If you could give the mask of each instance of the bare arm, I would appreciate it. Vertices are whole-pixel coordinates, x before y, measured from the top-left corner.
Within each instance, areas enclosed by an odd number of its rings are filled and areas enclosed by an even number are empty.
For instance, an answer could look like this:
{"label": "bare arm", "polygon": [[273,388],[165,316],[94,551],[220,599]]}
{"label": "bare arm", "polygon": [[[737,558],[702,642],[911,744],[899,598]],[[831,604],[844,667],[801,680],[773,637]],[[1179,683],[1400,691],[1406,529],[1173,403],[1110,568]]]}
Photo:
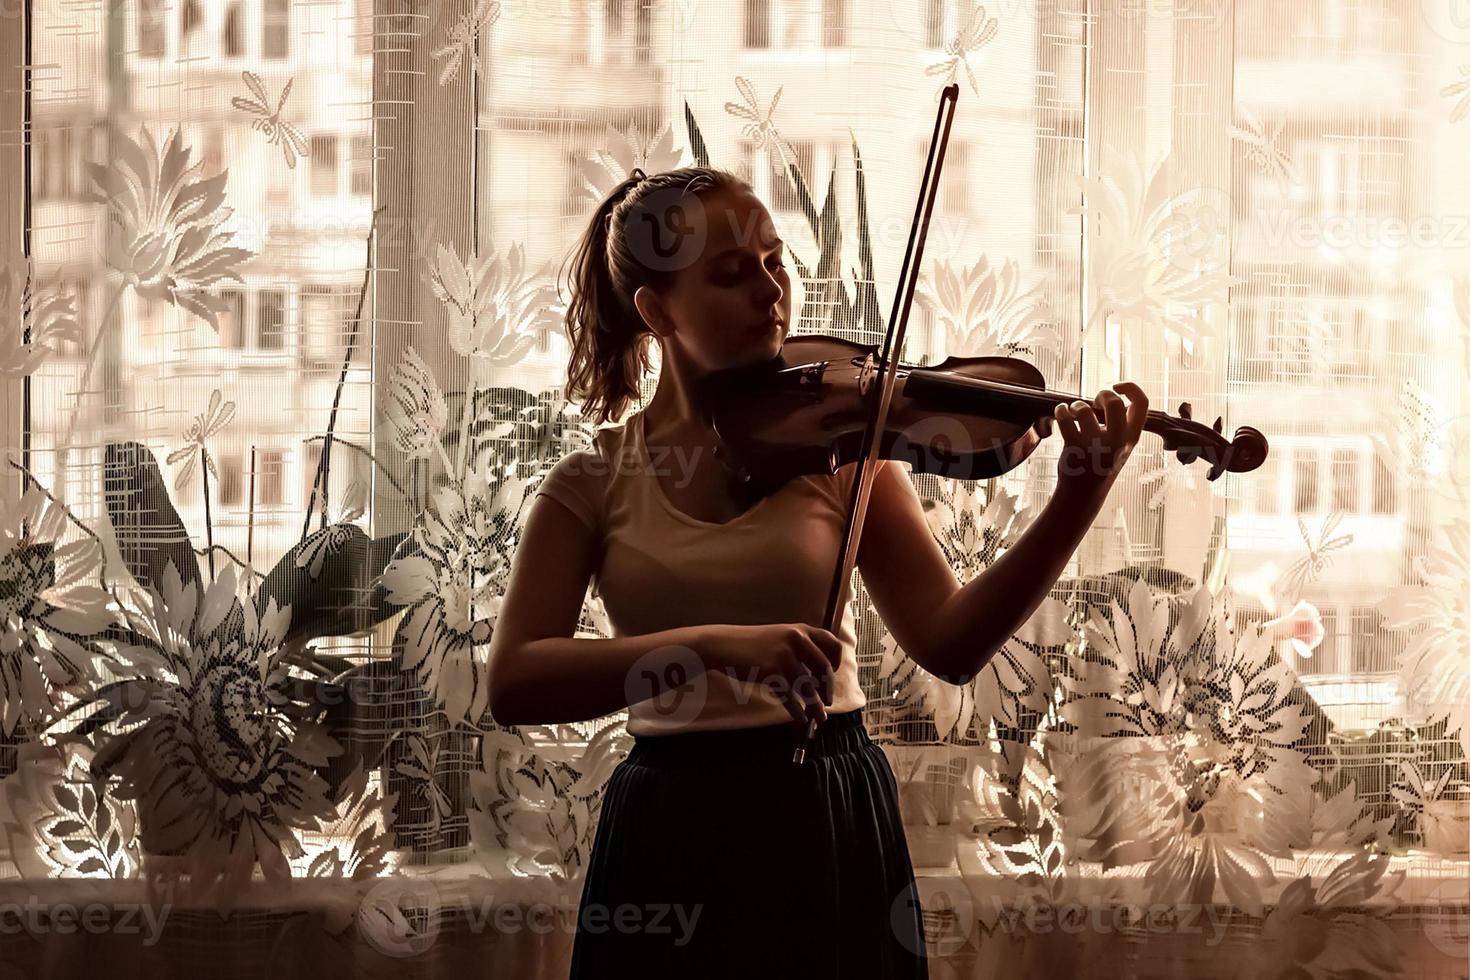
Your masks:
{"label": "bare arm", "polygon": [[[491,714],[499,724],[551,724],[599,718],[689,679],[689,665],[708,666],[691,654],[696,642],[695,631],[687,628],[613,639],[573,637],[599,550],[592,532],[562,505],[545,496],[534,500],[514,558],[507,590],[491,639],[489,673]],[[644,659],[655,668],[635,679],[638,689],[626,682]],[[657,669],[658,662],[685,664],[686,671]],[[660,650],[668,651],[669,657],[649,656]]]}

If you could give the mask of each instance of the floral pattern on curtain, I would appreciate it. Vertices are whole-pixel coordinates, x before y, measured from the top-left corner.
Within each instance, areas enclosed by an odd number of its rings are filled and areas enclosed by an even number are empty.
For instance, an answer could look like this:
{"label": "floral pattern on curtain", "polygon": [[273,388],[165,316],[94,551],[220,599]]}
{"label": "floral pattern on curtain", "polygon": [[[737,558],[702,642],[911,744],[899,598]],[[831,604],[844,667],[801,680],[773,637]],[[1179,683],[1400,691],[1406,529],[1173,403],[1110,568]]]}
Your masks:
{"label": "floral pattern on curtain", "polygon": [[[1054,389],[1090,395],[1119,379],[1142,383],[1158,411],[1261,429],[1272,443],[1265,466],[1212,481],[1147,435],[1065,575],[986,669],[960,687],[930,676],[897,646],[859,587],[853,601],[869,727],[897,772],[935,976],[1043,975],[1460,976],[1470,950],[1470,567],[1462,408],[1470,369],[1470,280],[1460,176],[1470,101],[1470,32],[1438,3],[1228,0],[1020,5],[948,0],[340,0],[131,0],[113,5],[24,5],[23,30],[3,41],[7,233],[0,285],[0,361],[8,451],[0,507],[0,888],[97,884],[178,904],[176,962],[205,962],[189,941],[241,922],[229,948],[388,970],[494,932],[450,895],[575,905],[608,774],[631,747],[621,714],[571,725],[500,726],[488,712],[487,645],[536,483],[595,431],[565,396],[564,258],[598,202],[630,173],[712,162],[747,178],[770,207],[799,274],[796,329],[874,343],[886,328],[940,89],[962,91],[912,315],[907,360],[999,354],[1033,361]],[[933,534],[962,582],[983,574],[1024,533],[1050,495],[1054,445],[1008,475],[972,484],[914,476]],[[555,976],[570,936],[501,943],[517,975]],[[316,896],[305,919],[253,903],[260,891]],[[590,596],[578,635],[610,636],[606,614]],[[3,960],[38,955],[8,935]]]}

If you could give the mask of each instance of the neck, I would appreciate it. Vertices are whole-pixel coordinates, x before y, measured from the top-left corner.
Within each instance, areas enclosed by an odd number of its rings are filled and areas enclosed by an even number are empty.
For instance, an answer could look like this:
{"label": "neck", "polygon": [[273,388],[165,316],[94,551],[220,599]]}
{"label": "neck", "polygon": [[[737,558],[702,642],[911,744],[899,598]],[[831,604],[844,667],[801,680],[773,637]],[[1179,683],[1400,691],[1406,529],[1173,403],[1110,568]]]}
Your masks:
{"label": "neck", "polygon": [[666,345],[655,393],[643,411],[645,431],[662,431],[677,430],[693,424],[703,425],[702,415],[695,400],[694,391],[700,376],[697,371],[676,356],[672,356]]}

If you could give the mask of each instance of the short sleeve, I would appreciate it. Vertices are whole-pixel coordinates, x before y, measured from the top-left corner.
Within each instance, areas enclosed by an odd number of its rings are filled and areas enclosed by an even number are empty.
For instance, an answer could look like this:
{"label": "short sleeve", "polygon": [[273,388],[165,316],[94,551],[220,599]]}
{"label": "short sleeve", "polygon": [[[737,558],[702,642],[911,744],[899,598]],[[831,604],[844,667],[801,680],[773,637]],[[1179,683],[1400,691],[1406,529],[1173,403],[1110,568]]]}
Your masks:
{"label": "short sleeve", "polygon": [[[855,462],[839,467],[835,474],[816,476],[812,478],[825,497],[833,504],[840,513],[846,514],[858,467]],[[880,457],[876,461],[875,480],[885,467],[897,466],[902,471],[906,470],[906,464]]]}
{"label": "short sleeve", "polygon": [[596,534],[602,530],[605,480],[601,476],[604,470],[600,465],[600,458],[593,450],[576,450],[565,456],[553,466],[536,490],[536,496],[547,496],[571,511],[581,522]]}

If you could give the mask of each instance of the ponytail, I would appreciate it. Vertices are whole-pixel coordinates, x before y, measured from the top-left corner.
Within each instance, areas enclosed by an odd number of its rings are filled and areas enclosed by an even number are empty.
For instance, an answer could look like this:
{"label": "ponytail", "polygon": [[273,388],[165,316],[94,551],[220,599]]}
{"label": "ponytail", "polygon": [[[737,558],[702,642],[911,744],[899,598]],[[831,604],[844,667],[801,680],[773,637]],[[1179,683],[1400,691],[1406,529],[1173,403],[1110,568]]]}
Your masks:
{"label": "ponytail", "polygon": [[571,290],[566,315],[566,332],[571,347],[566,396],[580,403],[583,416],[603,422],[621,418],[628,407],[641,397],[641,383],[651,368],[650,345],[654,336],[631,299],[641,285],[664,291],[672,285],[678,270],[648,265],[629,244],[626,229],[644,213],[656,224],[665,216],[654,213],[680,194],[731,187],[750,189],[746,181],[720,168],[693,166],[648,176],[638,168],[600,203],[573,252]]}

